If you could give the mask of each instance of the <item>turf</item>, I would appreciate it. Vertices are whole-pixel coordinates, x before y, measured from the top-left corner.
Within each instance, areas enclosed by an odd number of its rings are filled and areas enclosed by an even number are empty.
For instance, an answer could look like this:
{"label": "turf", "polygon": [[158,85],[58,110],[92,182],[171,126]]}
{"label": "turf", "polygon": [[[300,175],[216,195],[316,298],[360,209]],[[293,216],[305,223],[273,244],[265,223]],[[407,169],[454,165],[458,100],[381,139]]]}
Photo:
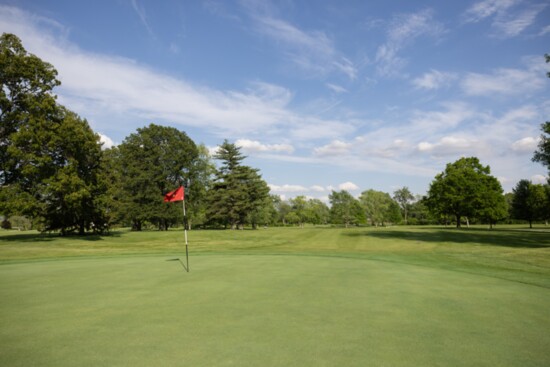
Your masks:
{"label": "turf", "polygon": [[148,366],[153,365],[260,366],[408,366],[413,365],[436,366],[541,366],[550,364],[550,232],[508,228],[493,232],[481,228],[459,231],[442,228],[397,228],[383,229],[273,229],[254,231],[193,231],[191,235],[191,272],[187,273],[176,258],[183,259],[181,232],[121,233],[98,239],[9,234],[0,237],[0,361],[1,366]]}

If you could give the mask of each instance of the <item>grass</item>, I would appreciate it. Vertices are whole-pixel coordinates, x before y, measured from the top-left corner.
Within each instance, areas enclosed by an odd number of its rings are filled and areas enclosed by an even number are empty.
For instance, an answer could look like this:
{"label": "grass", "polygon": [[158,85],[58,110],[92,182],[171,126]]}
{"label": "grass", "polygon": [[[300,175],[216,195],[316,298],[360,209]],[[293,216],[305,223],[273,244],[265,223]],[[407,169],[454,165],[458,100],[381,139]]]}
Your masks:
{"label": "grass", "polygon": [[190,231],[191,270],[188,274],[174,258],[182,258],[184,251],[182,231],[136,233],[121,231],[105,237],[62,237],[0,231],[0,366],[97,366],[197,365],[202,366],[353,366],[376,365],[399,366],[419,365],[470,366],[550,366],[550,232],[543,227],[531,232],[519,227],[504,227],[491,231],[484,228],[456,229],[433,227],[407,227],[338,229],[314,228],[280,228],[252,231]]}

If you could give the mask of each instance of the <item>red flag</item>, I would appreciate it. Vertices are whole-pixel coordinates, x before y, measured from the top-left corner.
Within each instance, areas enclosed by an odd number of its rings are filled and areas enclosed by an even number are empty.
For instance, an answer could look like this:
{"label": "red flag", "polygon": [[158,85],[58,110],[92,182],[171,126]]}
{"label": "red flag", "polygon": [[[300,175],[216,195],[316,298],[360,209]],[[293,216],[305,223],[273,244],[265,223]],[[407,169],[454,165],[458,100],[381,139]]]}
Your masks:
{"label": "red flag", "polygon": [[167,193],[164,197],[164,202],[168,202],[183,201],[184,199],[184,188],[185,187],[181,186],[179,188],[171,192]]}

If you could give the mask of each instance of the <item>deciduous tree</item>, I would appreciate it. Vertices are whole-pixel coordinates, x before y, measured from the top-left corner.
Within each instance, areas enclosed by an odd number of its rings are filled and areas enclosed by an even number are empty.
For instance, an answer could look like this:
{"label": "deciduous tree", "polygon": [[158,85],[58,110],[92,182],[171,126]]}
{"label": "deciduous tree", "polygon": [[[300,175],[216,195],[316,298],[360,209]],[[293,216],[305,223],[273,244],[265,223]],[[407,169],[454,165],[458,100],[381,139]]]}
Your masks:
{"label": "deciduous tree", "polygon": [[346,228],[352,225],[360,224],[365,222],[365,214],[358,200],[345,190],[343,190],[338,192],[334,191],[329,195],[329,200],[331,204],[330,214],[331,222],[335,224],[344,224]]}
{"label": "deciduous tree", "polygon": [[131,221],[133,230],[141,230],[143,225],[147,221],[153,223],[160,229],[167,229],[178,221],[182,220],[181,207],[163,202],[162,198],[164,194],[176,188],[189,178],[191,169],[196,163],[198,153],[196,145],[185,133],[174,128],[151,124],[146,127],[137,129],[137,132],[130,135],[118,146],[119,153],[120,187],[119,193],[120,207],[127,220]]}
{"label": "deciduous tree", "polygon": [[437,175],[430,185],[426,203],[431,212],[436,216],[447,215],[451,215],[455,217],[457,229],[461,226],[461,217],[473,217],[486,215],[491,207],[498,206],[500,201],[505,201],[502,192],[502,187],[496,178],[490,175],[490,167],[481,165],[478,158],[474,157],[462,158],[453,163],[447,164],[445,171]]}

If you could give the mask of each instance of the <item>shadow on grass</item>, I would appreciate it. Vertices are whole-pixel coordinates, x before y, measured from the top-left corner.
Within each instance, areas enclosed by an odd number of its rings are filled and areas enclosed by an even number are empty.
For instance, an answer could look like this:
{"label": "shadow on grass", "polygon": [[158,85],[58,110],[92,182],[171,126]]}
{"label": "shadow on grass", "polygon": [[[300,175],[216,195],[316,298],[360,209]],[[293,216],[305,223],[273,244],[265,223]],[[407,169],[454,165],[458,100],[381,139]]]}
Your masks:
{"label": "shadow on grass", "polygon": [[543,248],[550,247],[550,232],[508,229],[450,229],[420,228],[412,230],[400,229],[382,229],[347,233],[348,236],[369,236],[384,239],[395,239],[419,242],[432,242],[471,243],[518,248]]}
{"label": "shadow on grass", "polygon": [[89,234],[81,235],[69,234],[65,236],[62,236],[58,233],[12,233],[0,232],[0,241],[13,242],[47,242],[55,240],[64,239],[75,239],[87,241],[101,241],[105,237],[121,237],[121,232],[113,231],[106,234]]}

